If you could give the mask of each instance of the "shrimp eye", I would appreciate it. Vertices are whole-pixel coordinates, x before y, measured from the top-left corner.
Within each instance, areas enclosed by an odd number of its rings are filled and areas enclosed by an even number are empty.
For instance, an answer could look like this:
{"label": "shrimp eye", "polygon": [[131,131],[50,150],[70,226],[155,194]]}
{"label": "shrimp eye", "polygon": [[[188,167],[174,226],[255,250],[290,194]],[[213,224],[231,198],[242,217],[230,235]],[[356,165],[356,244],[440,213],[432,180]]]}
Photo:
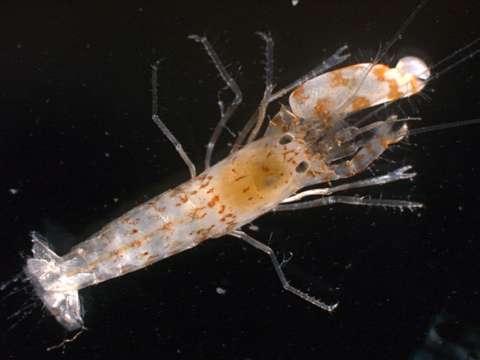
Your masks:
{"label": "shrimp eye", "polygon": [[301,161],[297,166],[295,170],[298,173],[303,173],[308,170],[309,166],[308,162],[306,161]]}
{"label": "shrimp eye", "polygon": [[284,145],[289,143],[292,142],[293,138],[293,136],[292,135],[287,133],[288,134],[283,135],[279,140],[279,144]]}

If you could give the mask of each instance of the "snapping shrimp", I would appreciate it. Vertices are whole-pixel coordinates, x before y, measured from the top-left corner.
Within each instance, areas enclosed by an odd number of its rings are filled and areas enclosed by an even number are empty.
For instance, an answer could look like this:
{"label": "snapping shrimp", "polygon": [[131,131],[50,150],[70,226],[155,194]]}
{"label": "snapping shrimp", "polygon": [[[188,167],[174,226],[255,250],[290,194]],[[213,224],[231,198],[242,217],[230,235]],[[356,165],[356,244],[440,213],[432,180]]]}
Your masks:
{"label": "snapping shrimp", "polygon": [[[157,92],[158,63],[152,64],[152,119],[176,149],[190,171],[190,180],[141,204],[110,223],[62,256],[52,251],[38,233],[32,232],[33,256],[26,261],[25,274],[34,286],[36,293],[56,320],[68,330],[84,329],[84,322],[78,290],[137,270],[197,245],[207,239],[230,235],[241,239],[270,256],[275,270],[284,289],[327,311],[333,311],[338,304],[328,304],[289,284],[273,250],[243,231],[242,227],[262,215],[274,211],[296,210],[338,203],[361,205],[406,208],[422,207],[420,203],[398,200],[370,199],[333,194],[346,190],[382,184],[415,177],[409,165],[383,175],[336,185],[334,181],[351,177],[364,171],[390,147],[414,132],[409,130],[407,122],[416,118],[399,118],[393,115],[382,121],[371,121],[369,115],[356,120],[352,115],[378,105],[386,105],[421,92],[432,77],[430,69],[421,59],[411,56],[404,57],[393,67],[379,63],[381,56],[369,63],[362,63],[331,70],[348,59],[347,47],[343,46],[315,69],[283,89],[273,92],[273,41],[269,35],[259,33],[266,45],[266,84],[264,94],[257,110],[239,133],[228,157],[211,166],[212,151],[222,131],[242,101],[242,92],[206,38],[194,35],[189,37],[201,44],[226,84],[236,96],[226,109],[220,101],[221,117],[207,146],[204,171],[197,175],[195,166],[179,142],[158,115]],[[268,104],[288,94],[288,106],[281,106],[277,114],[271,118],[262,135]],[[422,2],[402,26],[384,52],[388,50],[425,2]],[[434,125],[444,128],[457,125]]]}

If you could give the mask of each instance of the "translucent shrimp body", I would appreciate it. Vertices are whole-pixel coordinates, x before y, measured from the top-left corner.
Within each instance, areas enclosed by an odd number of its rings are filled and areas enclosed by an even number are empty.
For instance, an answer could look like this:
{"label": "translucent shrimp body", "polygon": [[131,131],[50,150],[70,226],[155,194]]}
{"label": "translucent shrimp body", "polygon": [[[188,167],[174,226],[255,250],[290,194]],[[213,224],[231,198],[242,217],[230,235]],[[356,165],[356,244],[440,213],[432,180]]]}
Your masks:
{"label": "translucent shrimp body", "polygon": [[247,145],[244,149],[220,162],[195,178],[134,208],[119,218],[110,223],[62,257],[55,256],[35,235],[34,258],[27,260],[26,272],[35,282],[47,307],[63,325],[71,330],[82,326],[80,306],[76,294],[78,290],[145,267],[155,262],[192,247],[207,239],[222,236],[238,228],[270,210],[301,187],[303,174],[294,171],[302,157],[300,145],[294,141],[281,145],[281,136],[270,136]]}
{"label": "translucent shrimp body", "polygon": [[[194,246],[209,238],[215,238],[228,234],[241,238],[270,256],[284,288],[317,306],[330,311],[334,308],[289,285],[272,250],[241,231],[242,226],[270,211],[301,208],[302,204],[283,204],[293,201],[292,195],[301,198],[303,193],[298,193],[303,187],[350,177],[364,170],[392,144],[401,140],[407,133],[407,125],[394,117],[360,128],[342,121],[346,115],[361,109],[412,95],[424,87],[425,71],[418,60],[412,70],[412,61],[408,60],[393,69],[381,64],[359,64],[322,74],[307,81],[294,90],[290,97],[291,109],[283,107],[271,121],[263,137],[250,142],[223,160],[187,182],[156,197],[134,208],[107,225],[63,256],[59,256],[47,247],[38,234],[33,233],[33,257],[27,260],[25,271],[46,307],[66,329],[73,330],[83,326],[82,308],[78,294],[78,290],[139,269]],[[390,174],[361,183],[352,183],[351,188],[410,178],[415,175],[402,168]],[[193,38],[203,43],[228,85],[236,90],[236,86],[204,38]],[[195,168],[177,141],[155,114],[153,118],[174,144],[194,175]],[[267,83],[267,91],[258,113],[264,115],[272,85]],[[394,206],[414,206],[415,203],[404,202]],[[221,125],[226,123],[227,110],[222,115]],[[263,117],[259,115],[258,124],[262,123]],[[264,34],[267,44],[271,39]]]}

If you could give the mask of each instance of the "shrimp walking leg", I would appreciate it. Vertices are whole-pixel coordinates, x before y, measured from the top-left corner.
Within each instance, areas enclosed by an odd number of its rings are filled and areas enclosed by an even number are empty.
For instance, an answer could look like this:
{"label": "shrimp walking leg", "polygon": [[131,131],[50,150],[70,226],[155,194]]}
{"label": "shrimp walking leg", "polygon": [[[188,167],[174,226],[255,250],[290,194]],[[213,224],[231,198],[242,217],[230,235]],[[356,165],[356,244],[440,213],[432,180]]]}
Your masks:
{"label": "shrimp walking leg", "polygon": [[278,277],[284,289],[296,295],[306,301],[326,311],[331,312],[338,306],[338,303],[329,305],[294,287],[290,285],[272,248],[260,242],[242,231],[237,230],[230,233],[231,235],[241,239],[257,249],[263,252],[269,256],[271,260]]}
{"label": "shrimp walking leg", "polygon": [[231,153],[238,151],[242,147],[245,142],[248,143],[252,142],[256,137],[261,128],[265,118],[266,112],[272,93],[274,87],[273,82],[273,51],[274,43],[272,38],[269,34],[258,32],[257,34],[264,40],[265,44],[265,88],[263,97],[255,113],[253,114],[240,132],[232,148]]}
{"label": "shrimp walking leg", "polygon": [[411,209],[423,207],[423,204],[417,202],[413,202],[401,200],[375,199],[371,199],[357,196],[328,196],[318,199],[289,204],[281,204],[276,207],[274,211],[291,211],[311,208],[336,204],[358,205],[365,206],[374,206],[388,208]]}
{"label": "shrimp walking leg", "polygon": [[307,81],[325,72],[331,68],[343,62],[349,58],[350,54],[346,52],[348,48],[347,44],[341,47],[332,55],[312,70],[289,85],[272,94],[273,88],[273,50],[274,42],[270,35],[260,32],[258,34],[265,42],[265,76],[266,82],[264,94],[258,108],[240,132],[232,148],[231,153],[238,151],[242,147],[248,135],[247,143],[252,142],[258,134],[264,121],[267,108],[270,103],[282,97],[287,94],[292,90]]}
{"label": "shrimp walking leg", "polygon": [[180,142],[178,141],[165,124],[158,116],[158,97],[157,93],[158,85],[158,65],[159,61],[157,61],[151,65],[152,71],[152,119],[175,148],[187,166],[189,170],[191,176],[193,179],[196,175],[196,169],[194,164],[189,157],[183,148]]}
{"label": "shrimp walking leg", "polygon": [[213,150],[220,136],[228,121],[232,116],[242,101],[242,94],[241,89],[222,63],[220,59],[215,51],[206,37],[202,37],[197,35],[190,35],[189,38],[197,42],[201,43],[210,58],[217,69],[220,75],[226,84],[234,94],[235,96],[233,100],[227,108],[223,112],[223,104],[221,108],[221,117],[213,132],[209,142],[207,145],[205,160],[205,169],[210,168]]}
{"label": "shrimp walking leg", "polygon": [[310,196],[327,196],[337,192],[360,188],[379,185],[406,179],[411,179],[417,174],[414,172],[407,172],[413,168],[410,166],[405,166],[386,174],[366,179],[331,187],[306,190],[289,197],[280,203],[282,204],[294,202]]}

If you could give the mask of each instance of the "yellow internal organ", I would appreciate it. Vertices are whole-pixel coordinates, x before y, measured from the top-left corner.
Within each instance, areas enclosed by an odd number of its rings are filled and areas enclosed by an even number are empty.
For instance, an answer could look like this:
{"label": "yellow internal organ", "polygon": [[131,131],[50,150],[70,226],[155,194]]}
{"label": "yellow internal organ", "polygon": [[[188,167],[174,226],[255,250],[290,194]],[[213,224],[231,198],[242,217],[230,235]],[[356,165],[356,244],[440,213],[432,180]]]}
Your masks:
{"label": "yellow internal organ", "polygon": [[226,164],[220,175],[219,188],[220,197],[225,205],[237,212],[268,206],[281,200],[280,196],[283,194],[290,183],[290,173],[285,161],[280,153],[269,147],[263,147],[260,149],[245,149],[232,158],[232,160]]}

